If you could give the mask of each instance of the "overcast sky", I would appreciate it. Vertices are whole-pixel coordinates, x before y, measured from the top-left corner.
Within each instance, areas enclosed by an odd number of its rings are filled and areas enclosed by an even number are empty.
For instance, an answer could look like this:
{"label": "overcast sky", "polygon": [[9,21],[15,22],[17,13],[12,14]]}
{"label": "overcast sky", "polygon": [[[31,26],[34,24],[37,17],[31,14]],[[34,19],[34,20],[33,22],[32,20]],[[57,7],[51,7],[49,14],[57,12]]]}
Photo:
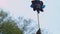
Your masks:
{"label": "overcast sky", "polygon": [[[42,0],[46,6],[43,13],[40,13],[39,15],[40,19],[39,17],[40,21],[40,24],[41,28],[45,28],[54,34],[60,34],[60,3],[59,5],[60,1],[60,0]],[[5,10],[10,11],[11,15],[13,15],[13,17],[17,18],[18,16],[22,16],[26,18],[30,18],[36,21],[37,21],[36,11],[35,13],[30,6],[31,4],[31,0],[0,0],[0,8],[4,9]]]}

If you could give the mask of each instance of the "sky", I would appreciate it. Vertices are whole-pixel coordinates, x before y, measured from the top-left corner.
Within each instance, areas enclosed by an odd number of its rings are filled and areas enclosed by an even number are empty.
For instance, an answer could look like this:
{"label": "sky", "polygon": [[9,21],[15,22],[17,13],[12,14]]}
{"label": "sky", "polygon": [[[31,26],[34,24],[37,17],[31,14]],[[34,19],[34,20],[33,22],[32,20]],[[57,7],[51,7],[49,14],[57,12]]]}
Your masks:
{"label": "sky", "polygon": [[[59,28],[60,24],[60,3],[59,5],[60,1],[60,0],[42,0],[46,6],[44,9],[44,12],[39,14],[40,26],[42,28],[46,28],[46,29],[54,34],[60,34],[60,26]],[[0,8],[5,10],[10,13],[11,13],[11,15],[15,18],[17,18],[19,16],[23,16],[23,17],[28,19],[29,18],[33,19],[33,20],[37,21],[37,18],[36,11],[34,12],[30,6],[31,4],[31,0],[0,0]]]}

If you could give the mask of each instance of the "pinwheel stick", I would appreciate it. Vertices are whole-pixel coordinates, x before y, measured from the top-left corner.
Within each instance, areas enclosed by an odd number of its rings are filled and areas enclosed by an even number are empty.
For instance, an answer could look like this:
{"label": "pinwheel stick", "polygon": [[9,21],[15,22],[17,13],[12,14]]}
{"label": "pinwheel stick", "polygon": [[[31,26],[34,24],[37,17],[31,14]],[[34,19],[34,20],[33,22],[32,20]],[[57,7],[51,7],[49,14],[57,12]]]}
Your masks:
{"label": "pinwheel stick", "polygon": [[35,33],[37,34],[41,34],[40,24],[39,19],[39,15],[37,11],[37,16],[38,24],[38,28],[39,28],[37,32]]}

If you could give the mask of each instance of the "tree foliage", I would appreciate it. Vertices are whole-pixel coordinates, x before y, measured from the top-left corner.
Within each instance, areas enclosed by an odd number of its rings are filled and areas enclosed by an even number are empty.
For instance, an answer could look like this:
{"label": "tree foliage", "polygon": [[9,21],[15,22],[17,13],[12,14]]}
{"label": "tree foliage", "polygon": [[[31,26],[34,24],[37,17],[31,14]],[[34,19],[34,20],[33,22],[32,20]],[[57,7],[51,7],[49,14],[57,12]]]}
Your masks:
{"label": "tree foliage", "polygon": [[8,13],[7,13],[2,10],[0,12],[0,32],[3,34],[24,34],[22,32],[18,27],[15,21],[10,18],[11,17],[7,18],[8,17]]}
{"label": "tree foliage", "polygon": [[37,29],[36,30],[37,27],[35,26],[37,26],[35,21],[31,19],[26,19],[22,17],[19,17],[20,22],[18,23],[20,23],[19,26],[21,26],[21,30],[25,33],[23,34],[35,34]]}

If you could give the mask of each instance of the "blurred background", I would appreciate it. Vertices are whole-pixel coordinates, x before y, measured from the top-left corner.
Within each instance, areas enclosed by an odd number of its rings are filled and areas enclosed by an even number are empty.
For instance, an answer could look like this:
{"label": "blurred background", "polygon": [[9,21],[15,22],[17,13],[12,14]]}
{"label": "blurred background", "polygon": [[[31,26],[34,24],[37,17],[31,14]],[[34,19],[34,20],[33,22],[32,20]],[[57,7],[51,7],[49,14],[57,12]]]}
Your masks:
{"label": "blurred background", "polygon": [[[60,24],[60,11],[59,13],[60,9],[60,3],[59,5],[60,1],[60,0],[42,0],[46,6],[44,9],[44,12],[39,14],[40,25],[41,29],[45,30],[45,29],[49,32],[51,32],[51,34],[60,34],[60,26],[59,28]],[[25,19],[29,20],[28,19],[34,20],[30,23],[32,24],[32,23],[36,25],[36,26],[35,28],[37,28],[37,26],[36,22],[37,24],[37,16],[36,11],[34,12],[31,7],[30,8],[31,2],[33,0],[0,0],[0,9],[2,9],[7,12],[10,13],[8,14],[14,18],[11,19],[16,19],[18,22],[18,17],[21,16]],[[33,25],[32,25],[33,27],[35,26]],[[29,24],[29,26],[30,26],[30,25]],[[36,30],[37,29],[35,29],[35,30]]]}

